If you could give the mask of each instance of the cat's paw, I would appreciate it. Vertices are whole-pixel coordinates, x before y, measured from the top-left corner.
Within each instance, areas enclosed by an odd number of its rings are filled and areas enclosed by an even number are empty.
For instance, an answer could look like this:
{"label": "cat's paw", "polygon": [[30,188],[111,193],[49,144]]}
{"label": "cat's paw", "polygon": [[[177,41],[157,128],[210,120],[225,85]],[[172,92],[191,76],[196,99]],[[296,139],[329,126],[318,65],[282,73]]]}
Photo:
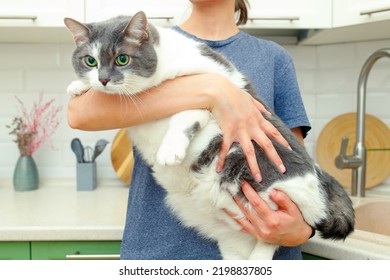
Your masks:
{"label": "cat's paw", "polygon": [[76,96],[81,95],[85,92],[90,88],[90,85],[87,84],[78,80],[71,82],[71,84],[67,87],[67,91],[68,95],[72,97]]}
{"label": "cat's paw", "polygon": [[189,144],[189,139],[183,134],[170,134],[166,135],[161,145],[157,154],[157,161],[159,164],[164,166],[169,165],[177,165],[183,162],[186,155],[186,151]]}

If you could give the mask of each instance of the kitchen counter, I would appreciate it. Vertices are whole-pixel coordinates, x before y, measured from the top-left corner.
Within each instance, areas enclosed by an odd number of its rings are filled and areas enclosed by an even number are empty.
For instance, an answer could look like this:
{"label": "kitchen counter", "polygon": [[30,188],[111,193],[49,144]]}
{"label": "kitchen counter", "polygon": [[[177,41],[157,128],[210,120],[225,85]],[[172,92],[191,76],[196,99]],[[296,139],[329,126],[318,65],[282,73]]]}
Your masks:
{"label": "kitchen counter", "polygon": [[[76,182],[72,180],[57,180],[51,179],[41,181],[38,190],[27,192],[14,192],[11,180],[0,180],[0,241],[55,241],[80,240],[85,241],[92,240],[121,241],[125,221],[128,193],[128,187],[118,180],[104,180],[99,182],[97,188],[93,191],[87,191],[81,192],[76,190]],[[303,252],[329,259],[385,259],[390,260],[390,236],[381,235],[355,229],[355,232],[344,241],[334,241],[322,239],[318,236],[313,237],[303,247]],[[384,185],[366,191],[366,198],[352,198],[355,206],[369,199],[388,199],[390,204],[390,185]]]}
{"label": "kitchen counter", "polygon": [[[390,236],[368,232],[369,231],[356,230],[344,241],[335,241],[322,239],[317,235],[308,241],[302,248],[303,252],[329,259],[346,260],[382,259],[386,260],[390,260]],[[390,185],[383,185],[367,190],[366,191],[366,196],[362,198],[354,197],[351,198],[355,208],[368,201],[386,201],[387,199],[390,204]],[[382,222],[385,223],[389,223],[390,219]]]}
{"label": "kitchen counter", "polygon": [[38,190],[23,192],[15,192],[12,185],[12,180],[1,179],[0,184],[0,241],[48,241],[71,240],[94,240],[121,241],[126,215],[128,192],[129,188],[122,182],[114,179],[110,180],[106,179],[99,181],[96,189],[92,191],[77,191],[75,180],[67,179],[51,179],[41,180]]}

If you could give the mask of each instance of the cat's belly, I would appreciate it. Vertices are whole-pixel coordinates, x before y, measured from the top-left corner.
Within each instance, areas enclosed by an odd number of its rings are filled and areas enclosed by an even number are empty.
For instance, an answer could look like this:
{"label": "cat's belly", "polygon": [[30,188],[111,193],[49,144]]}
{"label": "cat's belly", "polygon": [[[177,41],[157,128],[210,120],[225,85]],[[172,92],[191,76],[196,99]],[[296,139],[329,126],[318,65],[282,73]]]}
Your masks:
{"label": "cat's belly", "polygon": [[241,229],[233,219],[227,215],[223,209],[227,209],[232,212],[239,214],[241,212],[229,193],[220,186],[220,177],[216,171],[216,160],[208,167],[204,169],[205,173],[197,173],[189,171],[189,164],[183,164],[180,166],[171,167],[167,166],[155,166],[153,169],[157,179],[161,186],[167,190],[166,203],[185,225],[191,227],[195,227],[201,233],[209,238],[216,239],[222,235],[226,234],[233,231],[235,232]]}
{"label": "cat's belly", "polygon": [[166,118],[150,122],[127,128],[128,133],[132,143],[139,150],[142,155],[144,160],[151,166],[155,164],[157,152],[165,135],[169,125],[169,118]]}

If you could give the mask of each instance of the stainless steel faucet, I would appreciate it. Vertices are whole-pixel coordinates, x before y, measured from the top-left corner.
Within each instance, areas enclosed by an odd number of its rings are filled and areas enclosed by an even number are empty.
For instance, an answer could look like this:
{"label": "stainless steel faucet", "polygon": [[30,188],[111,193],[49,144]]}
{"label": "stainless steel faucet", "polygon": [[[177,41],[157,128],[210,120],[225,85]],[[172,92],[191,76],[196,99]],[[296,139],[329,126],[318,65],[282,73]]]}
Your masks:
{"label": "stainless steel faucet", "polygon": [[390,58],[390,48],[385,48],[376,51],[366,60],[360,73],[358,82],[357,103],[356,132],[356,141],[353,155],[347,155],[348,137],[344,137],[342,140],[340,153],[336,158],[335,163],[338,169],[345,169],[347,168],[352,169],[352,175],[351,196],[365,197],[366,175],[366,156],[365,135],[366,91],[367,79],[372,68],[376,61],[382,57],[386,57]]}

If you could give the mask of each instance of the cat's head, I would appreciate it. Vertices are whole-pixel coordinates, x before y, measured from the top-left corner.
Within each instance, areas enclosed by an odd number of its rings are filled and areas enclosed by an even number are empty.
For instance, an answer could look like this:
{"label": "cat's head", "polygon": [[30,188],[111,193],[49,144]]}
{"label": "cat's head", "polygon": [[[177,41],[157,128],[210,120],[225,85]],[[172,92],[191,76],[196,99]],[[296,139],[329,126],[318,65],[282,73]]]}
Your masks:
{"label": "cat's head", "polygon": [[157,56],[153,45],[158,41],[158,35],[155,29],[148,24],[146,15],[142,12],[139,12],[132,17],[121,16],[100,22],[85,24],[79,22],[73,19],[65,18],[64,23],[73,35],[76,47],[72,57],[72,63],[75,71],[79,78],[90,84],[92,88],[109,93],[129,94],[133,94],[146,89],[147,80],[155,73],[157,65]]}

